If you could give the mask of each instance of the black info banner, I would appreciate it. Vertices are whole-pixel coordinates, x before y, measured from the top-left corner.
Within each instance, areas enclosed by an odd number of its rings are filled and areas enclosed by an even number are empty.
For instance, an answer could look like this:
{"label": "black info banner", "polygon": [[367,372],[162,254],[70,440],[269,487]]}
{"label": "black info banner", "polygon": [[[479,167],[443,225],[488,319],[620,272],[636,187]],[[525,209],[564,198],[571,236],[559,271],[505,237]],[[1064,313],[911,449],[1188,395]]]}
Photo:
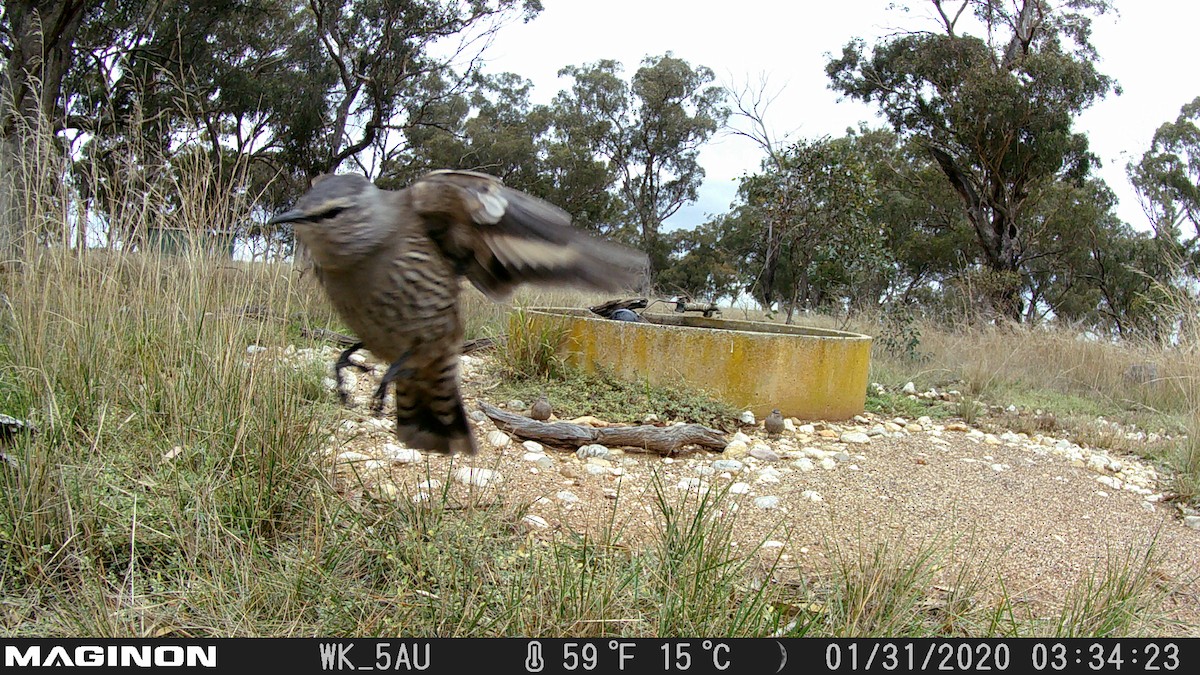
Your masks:
{"label": "black info banner", "polygon": [[0,639],[0,672],[63,670],[213,672],[267,671],[289,673],[409,672],[430,673],[539,673],[548,675],[574,673],[768,673],[1016,672],[1020,673],[1200,673],[1200,639],[731,639],[709,638],[679,639],[616,638],[590,639],[461,638],[416,639],[402,638],[327,639],[262,638],[197,640],[33,639]]}

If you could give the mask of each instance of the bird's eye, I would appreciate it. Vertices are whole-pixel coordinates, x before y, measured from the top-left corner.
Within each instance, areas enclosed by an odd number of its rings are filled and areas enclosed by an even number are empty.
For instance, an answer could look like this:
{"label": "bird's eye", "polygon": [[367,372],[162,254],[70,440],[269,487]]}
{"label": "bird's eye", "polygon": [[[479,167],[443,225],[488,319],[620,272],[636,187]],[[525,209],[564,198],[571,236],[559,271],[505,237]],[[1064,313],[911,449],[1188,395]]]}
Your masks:
{"label": "bird's eye", "polygon": [[318,222],[334,218],[346,210],[346,207],[336,207],[315,215],[309,220],[312,222]]}

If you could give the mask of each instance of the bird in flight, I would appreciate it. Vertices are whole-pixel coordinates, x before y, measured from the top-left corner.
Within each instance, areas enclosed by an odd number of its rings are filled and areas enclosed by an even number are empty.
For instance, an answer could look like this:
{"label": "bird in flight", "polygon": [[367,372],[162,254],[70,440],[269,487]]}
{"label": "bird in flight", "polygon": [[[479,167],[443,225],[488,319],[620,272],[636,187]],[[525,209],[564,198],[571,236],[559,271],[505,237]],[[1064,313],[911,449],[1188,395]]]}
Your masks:
{"label": "bird in flight", "polygon": [[364,347],[390,364],[374,396],[377,411],[390,384],[395,386],[397,436],[410,447],[442,453],[475,453],[477,448],[467,423],[458,386],[457,367],[463,331],[459,308],[460,279],[464,277],[491,299],[502,302],[522,283],[570,285],[612,292],[631,287],[644,275],[649,262],[643,253],[590,236],[571,225],[571,216],[554,205],[505,185],[496,177],[476,172],[443,170],[429,173],[402,190],[383,190],[361,175],[321,175],[291,209],[269,220],[271,224],[290,223],[314,262],[315,274],[342,319],[354,330],[360,340],[342,353],[335,365],[339,395],[346,401],[341,370],[354,365],[349,355]]}

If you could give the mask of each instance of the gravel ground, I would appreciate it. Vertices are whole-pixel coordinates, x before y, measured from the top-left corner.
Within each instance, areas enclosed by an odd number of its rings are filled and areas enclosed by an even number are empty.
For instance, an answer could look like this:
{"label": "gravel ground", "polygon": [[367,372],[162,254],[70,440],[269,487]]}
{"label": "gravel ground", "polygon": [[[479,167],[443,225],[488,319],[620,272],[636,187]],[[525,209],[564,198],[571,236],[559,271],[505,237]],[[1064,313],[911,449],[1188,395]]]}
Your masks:
{"label": "gravel ground", "polygon": [[[780,575],[816,579],[828,568],[832,550],[853,551],[886,541],[899,555],[935,541],[955,559],[944,563],[949,584],[956,562],[989,571],[988,578],[1002,578],[1008,595],[1035,615],[1054,611],[1070,587],[1132,553],[1140,559],[1152,541],[1158,558],[1150,568],[1158,583],[1170,590],[1169,604],[1190,635],[1200,635],[1200,529],[1163,498],[1167,485],[1154,468],[1131,456],[1113,456],[1060,439],[1004,433],[994,436],[963,425],[863,416],[847,424],[790,424],[782,436],[769,439],[761,425],[747,426],[723,454],[698,450],[670,458],[612,449],[586,461],[566,450],[528,446],[500,431],[478,411],[472,415],[481,452],[475,457],[418,456],[394,444],[390,421],[370,418],[362,407],[345,412],[346,419],[330,440],[329,452],[348,494],[357,497],[422,500],[442,489],[421,484],[433,479],[465,502],[529,505],[526,525],[544,537],[559,531],[594,531],[615,522],[630,545],[652,533],[655,520],[653,481],[656,475],[669,494],[683,500],[688,490],[731,488],[722,507],[733,512],[735,545],[746,551],[767,543],[763,555],[780,556]],[[481,359],[466,358],[462,375],[468,411],[487,386]],[[356,399],[365,403],[373,384],[359,377]]]}

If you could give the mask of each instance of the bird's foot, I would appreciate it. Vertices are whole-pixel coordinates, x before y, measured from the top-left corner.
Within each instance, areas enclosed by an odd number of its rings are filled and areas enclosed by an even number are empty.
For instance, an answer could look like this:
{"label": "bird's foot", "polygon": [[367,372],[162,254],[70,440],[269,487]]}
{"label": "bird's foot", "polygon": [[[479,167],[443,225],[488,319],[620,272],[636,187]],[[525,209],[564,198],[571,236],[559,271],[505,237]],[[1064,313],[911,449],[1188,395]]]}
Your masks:
{"label": "bird's foot", "polygon": [[407,351],[390,365],[373,395],[371,408],[373,413],[377,415],[382,414],[388,386],[398,378],[411,379],[415,373],[412,369],[406,366],[409,354]]}
{"label": "bird's foot", "polygon": [[342,372],[346,367],[351,367],[365,373],[371,372],[372,368],[364,364],[357,363],[351,360],[350,356],[365,345],[361,341],[348,348],[341,353],[334,365],[334,370],[337,394],[340,402],[343,406],[350,408],[354,407],[349,395],[345,388],[345,379]]}

